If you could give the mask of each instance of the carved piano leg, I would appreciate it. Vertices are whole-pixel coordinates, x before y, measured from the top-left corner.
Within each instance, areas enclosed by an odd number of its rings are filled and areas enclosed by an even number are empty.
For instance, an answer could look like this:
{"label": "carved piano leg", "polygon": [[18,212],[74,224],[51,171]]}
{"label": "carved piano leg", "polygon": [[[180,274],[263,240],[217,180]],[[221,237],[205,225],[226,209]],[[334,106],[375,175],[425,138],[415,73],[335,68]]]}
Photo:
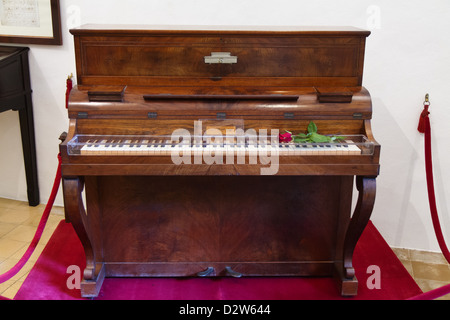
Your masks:
{"label": "carved piano leg", "polygon": [[358,282],[355,276],[355,271],[352,264],[353,253],[356,245],[370,218],[373,208],[376,191],[376,181],[375,177],[370,177],[356,176],[356,184],[359,194],[355,211],[349,223],[345,237],[342,255],[342,261],[338,261],[335,270],[335,276],[337,279],[340,289],[341,296],[353,296],[357,294]]}
{"label": "carved piano leg", "polygon": [[105,276],[105,272],[103,263],[96,260],[96,256],[92,246],[89,234],[89,223],[83,203],[82,197],[82,193],[84,186],[84,182],[78,177],[71,178],[63,178],[64,197],[66,221],[71,223],[81,242],[84,248],[86,259],[86,267],[83,274],[83,280],[81,284],[81,293],[83,297],[96,297],[99,292]]}

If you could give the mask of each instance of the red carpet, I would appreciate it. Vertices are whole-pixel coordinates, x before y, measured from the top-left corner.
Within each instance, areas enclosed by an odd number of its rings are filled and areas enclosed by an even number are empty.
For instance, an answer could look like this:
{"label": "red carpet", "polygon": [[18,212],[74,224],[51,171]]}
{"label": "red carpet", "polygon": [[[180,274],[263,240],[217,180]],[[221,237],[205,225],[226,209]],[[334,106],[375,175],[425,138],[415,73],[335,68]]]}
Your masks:
{"label": "red carpet", "polygon": [[[360,240],[355,250],[354,257],[354,265],[359,283],[359,293],[357,297],[351,298],[343,298],[338,293],[334,281],[330,278],[208,278],[204,279],[196,278],[189,279],[167,278],[106,278],[98,300],[214,300],[335,300],[339,299],[352,300],[403,300],[417,295],[422,292],[373,225],[369,223]],[[17,294],[14,300],[68,300],[81,299],[79,290],[69,290],[65,283],[71,274],[65,273],[70,265],[78,265],[83,269],[85,265],[82,247],[71,225],[61,221],[37,262]],[[372,265],[380,266],[381,274],[381,289],[369,289],[366,284],[367,280],[373,273],[367,273],[367,268]]]}

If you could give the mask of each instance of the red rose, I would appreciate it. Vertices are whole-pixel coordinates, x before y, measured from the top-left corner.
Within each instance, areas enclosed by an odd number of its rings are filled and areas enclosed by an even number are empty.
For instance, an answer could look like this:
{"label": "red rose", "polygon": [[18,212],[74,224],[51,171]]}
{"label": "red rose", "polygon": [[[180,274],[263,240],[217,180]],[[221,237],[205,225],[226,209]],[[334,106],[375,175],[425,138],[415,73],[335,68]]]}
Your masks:
{"label": "red rose", "polygon": [[284,142],[287,143],[291,141],[292,141],[292,133],[291,133],[287,131],[283,134],[279,134],[279,141],[280,143]]}

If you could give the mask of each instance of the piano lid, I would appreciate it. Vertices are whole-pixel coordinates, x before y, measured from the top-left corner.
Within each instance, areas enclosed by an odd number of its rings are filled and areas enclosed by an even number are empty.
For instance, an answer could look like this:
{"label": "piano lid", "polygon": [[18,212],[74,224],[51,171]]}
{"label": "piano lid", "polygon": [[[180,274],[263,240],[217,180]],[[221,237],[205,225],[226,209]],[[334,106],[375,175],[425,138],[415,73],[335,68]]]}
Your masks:
{"label": "piano lid", "polygon": [[353,34],[358,33],[367,36],[372,32],[366,30],[350,26],[278,26],[244,25],[156,25],[134,24],[86,24],[70,30],[73,35],[77,35],[89,33],[97,33],[99,32],[113,34],[122,34],[120,33],[131,34],[148,33],[148,31],[157,31],[161,33],[187,33],[192,34],[192,32],[211,33],[217,33],[221,34],[228,33],[242,34],[247,33],[255,34],[255,32],[275,32],[289,34],[287,33],[318,34]]}
{"label": "piano lid", "polygon": [[70,31],[74,35],[76,57],[78,85],[168,86],[173,87],[193,86],[198,87],[247,87],[262,86],[291,87],[357,87],[362,85],[365,44],[369,31],[348,27],[269,27],[247,26],[160,26],[116,25],[87,25]]}

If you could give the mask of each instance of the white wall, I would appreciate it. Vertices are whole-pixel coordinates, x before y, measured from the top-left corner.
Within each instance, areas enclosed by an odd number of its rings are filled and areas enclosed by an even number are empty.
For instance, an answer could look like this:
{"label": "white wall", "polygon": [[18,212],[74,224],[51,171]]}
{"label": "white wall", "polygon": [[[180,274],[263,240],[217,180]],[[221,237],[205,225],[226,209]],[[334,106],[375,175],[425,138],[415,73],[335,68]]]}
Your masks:
{"label": "white wall", "polygon": [[[60,133],[68,129],[67,113],[64,107],[66,76],[75,71],[73,44],[68,28],[85,23],[111,23],[225,25],[349,25],[373,30],[367,42],[364,84],[371,93],[373,101],[373,127],[375,136],[382,146],[381,174],[378,180],[377,198],[372,220],[390,245],[394,246],[439,251],[431,222],[426,191],[423,149],[423,137],[416,129],[425,93],[430,93],[434,164],[438,207],[446,238],[450,243],[450,215],[448,205],[450,201],[450,150],[449,146],[450,128],[450,105],[447,94],[450,86],[450,6],[449,0],[382,0],[311,1],[295,0],[242,0],[238,1],[208,0],[104,0],[90,1],[61,0],[64,45],[60,47],[32,45],[30,54],[37,146],[41,201],[45,204],[51,190],[56,169],[59,138]],[[0,113],[0,197],[26,200],[26,187],[17,114],[13,112]],[[62,204],[61,191],[55,204]]]}

